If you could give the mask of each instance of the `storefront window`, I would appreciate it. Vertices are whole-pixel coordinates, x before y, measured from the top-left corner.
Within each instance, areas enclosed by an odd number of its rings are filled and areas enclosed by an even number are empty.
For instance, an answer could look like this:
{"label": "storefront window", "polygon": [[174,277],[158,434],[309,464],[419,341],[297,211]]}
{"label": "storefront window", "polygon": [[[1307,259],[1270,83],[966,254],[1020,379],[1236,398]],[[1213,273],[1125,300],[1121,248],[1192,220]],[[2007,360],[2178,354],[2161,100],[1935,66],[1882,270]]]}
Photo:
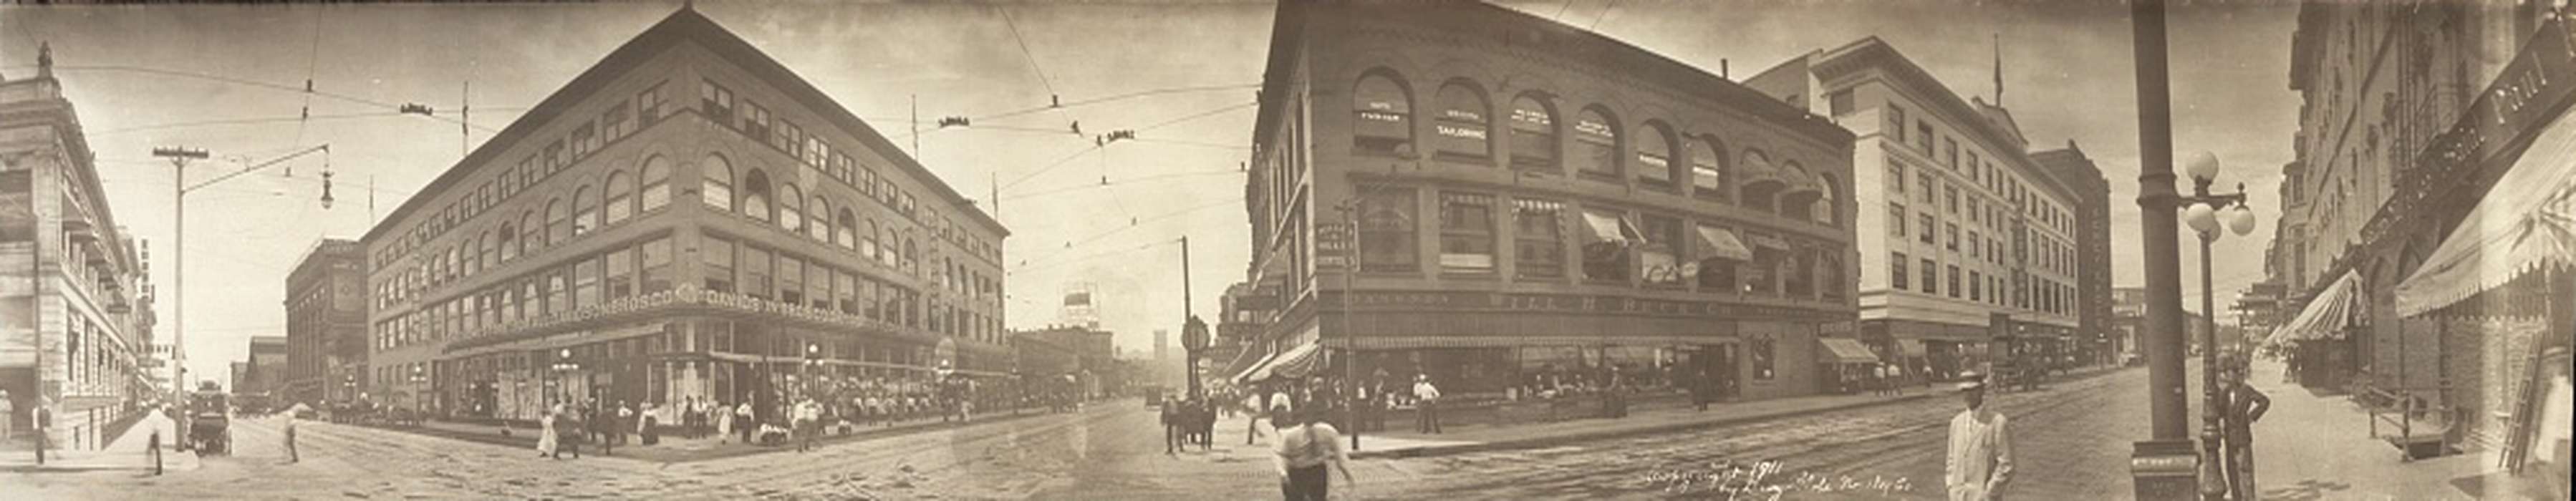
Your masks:
{"label": "storefront window", "polygon": [[1751,366],[1755,379],[1764,380],[1774,379],[1776,375],[1776,341],[1767,335],[1760,335],[1750,339],[1749,355],[1751,360]]}
{"label": "storefront window", "polygon": [[1556,278],[1564,276],[1563,235],[1563,210],[1560,202],[1522,199],[1516,201],[1515,223],[1516,227],[1516,268],[1519,276],[1534,278]]}
{"label": "storefront window", "polygon": [[1492,212],[1495,197],[1485,194],[1459,193],[1444,193],[1441,198],[1441,241],[1440,268],[1445,273],[1487,274],[1494,272],[1495,244],[1495,232]]}
{"label": "storefront window", "polygon": [[1649,215],[1642,218],[1641,230],[1644,241],[1639,253],[1641,276],[1646,285],[1680,287],[1684,279],[1679,266],[1679,251],[1682,223],[1676,218]]}
{"label": "storefront window", "polygon": [[1398,273],[1417,271],[1419,254],[1415,238],[1415,192],[1409,188],[1364,185],[1360,187],[1362,204],[1359,221],[1361,245],[1362,271]]}

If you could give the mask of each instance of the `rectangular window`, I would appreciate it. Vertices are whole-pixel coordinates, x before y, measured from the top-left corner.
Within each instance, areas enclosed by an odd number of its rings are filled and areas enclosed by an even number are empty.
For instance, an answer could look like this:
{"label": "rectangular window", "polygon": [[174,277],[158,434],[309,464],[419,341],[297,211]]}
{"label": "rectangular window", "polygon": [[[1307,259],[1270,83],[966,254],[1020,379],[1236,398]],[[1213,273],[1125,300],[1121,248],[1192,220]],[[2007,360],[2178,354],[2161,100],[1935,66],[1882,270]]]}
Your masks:
{"label": "rectangular window", "polygon": [[544,174],[549,176],[562,170],[565,166],[564,143],[559,140],[547,145],[542,151],[543,160],[545,168]]}
{"label": "rectangular window", "polygon": [[1359,220],[1361,271],[1396,273],[1419,271],[1415,224],[1416,219],[1415,190],[1408,188],[1364,185],[1358,189],[1362,194]]}
{"label": "rectangular window", "polygon": [[770,112],[764,107],[749,99],[742,100],[743,118],[740,129],[742,133],[757,140],[769,137],[772,117]]}
{"label": "rectangular window", "polygon": [[635,250],[622,247],[610,251],[605,258],[604,298],[611,300],[625,298],[633,295],[635,291]]}
{"label": "rectangular window", "polygon": [[1981,169],[1982,161],[1979,155],[1973,150],[1967,150],[1965,153],[1967,158],[1966,167],[1972,182],[1976,179],[1977,174]]}
{"label": "rectangular window", "polygon": [[1936,240],[1937,224],[1934,216],[1927,212],[1918,214],[1918,235],[1920,243],[1929,244],[1935,244]]}
{"label": "rectangular window", "polygon": [[1934,145],[1935,134],[1932,127],[1928,121],[1917,120],[1916,125],[1916,144],[1923,152],[1927,157],[1934,154],[1935,150]]}
{"label": "rectangular window", "polygon": [[1679,260],[1683,226],[1682,221],[1676,218],[1648,215],[1641,218],[1640,230],[1644,241],[1639,247],[1640,277],[1647,286],[1681,287],[1684,279]]}
{"label": "rectangular window", "polygon": [[1910,290],[1910,278],[1908,272],[1909,260],[1905,254],[1899,253],[1891,253],[1890,268],[1890,284],[1894,290],[1901,291]]}
{"label": "rectangular window", "polygon": [[1907,236],[1907,220],[1909,213],[1903,205],[1890,201],[1888,208],[1888,221],[1887,225],[1892,236],[1901,237]]}
{"label": "rectangular window", "polygon": [[1982,238],[1976,231],[1972,230],[1967,232],[1965,239],[1968,255],[1973,259],[1981,258],[1982,255],[1980,245]]}
{"label": "rectangular window", "polygon": [[1945,246],[1947,250],[1955,252],[1959,250],[1960,229],[1955,222],[1944,223],[1946,234]]}
{"label": "rectangular window", "polygon": [[1889,127],[1888,132],[1893,141],[1899,144],[1904,144],[1906,140],[1908,122],[1905,109],[1890,102],[1887,106],[1888,111]]}
{"label": "rectangular window", "polygon": [[792,122],[779,119],[777,131],[772,137],[772,145],[787,153],[790,157],[801,158],[800,148],[804,143],[805,139],[803,129]]}
{"label": "rectangular window", "polygon": [[1940,185],[1931,172],[1925,171],[1918,174],[1920,194],[1919,200],[1924,203],[1927,210],[1931,210],[1932,204],[1939,202],[1936,198]]}
{"label": "rectangular window", "polygon": [[661,117],[663,100],[662,85],[657,83],[638,94],[635,101],[639,123],[648,124],[657,120]]}
{"label": "rectangular window", "polygon": [[1960,191],[1956,185],[1943,187],[1947,212],[1956,215],[1960,210]]}
{"label": "rectangular window", "polygon": [[545,311],[550,315],[564,313],[572,310],[572,306],[567,297],[567,283],[570,270],[565,268],[548,269],[544,278],[546,282]]}
{"label": "rectangular window", "polygon": [[1582,212],[1585,221],[1587,238],[1582,247],[1582,270],[1586,280],[1600,282],[1626,282],[1629,275],[1629,261],[1628,252],[1637,233],[1622,212],[1602,209],[1587,209]]}
{"label": "rectangular window", "polygon": [[760,299],[770,299],[774,297],[775,287],[771,280],[772,274],[772,254],[766,249],[745,245],[740,250],[740,271],[742,278],[742,285],[745,295]]}
{"label": "rectangular window", "polygon": [[702,111],[706,114],[708,119],[718,124],[728,124],[733,123],[734,96],[732,91],[710,80],[703,82],[701,95],[702,99]]}
{"label": "rectangular window", "polygon": [[600,120],[604,131],[608,139],[612,140],[626,136],[635,130],[633,122],[629,120],[632,109],[630,103],[626,101],[619,101],[603,114]]}
{"label": "rectangular window", "polygon": [[572,295],[574,308],[586,307],[598,304],[599,300],[600,261],[593,257],[586,257],[574,263],[573,271],[574,277]]}
{"label": "rectangular window", "polygon": [[1564,276],[1563,235],[1564,210],[1560,202],[1522,199],[1516,200],[1515,227],[1517,274],[1522,277],[1539,278],[1559,278]]}
{"label": "rectangular window", "polygon": [[1773,339],[1765,336],[1751,338],[1751,348],[1748,350],[1755,379],[1762,380],[1768,380],[1776,378],[1776,343]]}
{"label": "rectangular window", "polygon": [[818,135],[804,135],[803,140],[804,147],[800,151],[800,158],[805,165],[810,168],[819,168],[824,164],[824,160],[828,154],[825,144]]}
{"label": "rectangular window", "polygon": [[1949,280],[1947,293],[1950,298],[1958,298],[1962,296],[1962,280],[1960,267],[1956,265],[1948,265]]}
{"label": "rectangular window", "polygon": [[1943,160],[1946,166],[1955,172],[1959,167],[1959,149],[1955,138],[1945,138],[1943,143],[1944,147],[1943,156]]}
{"label": "rectangular window", "polygon": [[589,123],[585,123],[572,130],[572,158],[576,159],[584,157],[595,150],[598,144],[594,126]]}
{"label": "rectangular window", "polygon": [[1925,258],[1919,260],[1922,283],[1921,290],[1928,294],[1939,294],[1939,272],[1938,265],[1931,259]]}
{"label": "rectangular window", "polygon": [[802,260],[792,255],[782,253],[776,257],[776,269],[778,298],[781,303],[793,305],[805,305],[806,296],[804,274],[805,268]]}
{"label": "rectangular window", "polygon": [[1465,273],[1482,274],[1494,272],[1495,265],[1496,233],[1493,214],[1494,199],[1493,195],[1466,193],[1442,193],[1440,206],[1441,234],[1440,268],[1445,273]]}
{"label": "rectangular window", "polygon": [[833,282],[834,298],[836,302],[838,311],[851,315],[862,315],[861,305],[858,301],[857,282],[852,274],[844,270],[835,269],[830,272]]}
{"label": "rectangular window", "polygon": [[736,245],[732,241],[707,237],[704,243],[704,248],[698,253],[702,256],[701,269],[706,290],[719,293],[732,293],[736,291],[735,254]]}

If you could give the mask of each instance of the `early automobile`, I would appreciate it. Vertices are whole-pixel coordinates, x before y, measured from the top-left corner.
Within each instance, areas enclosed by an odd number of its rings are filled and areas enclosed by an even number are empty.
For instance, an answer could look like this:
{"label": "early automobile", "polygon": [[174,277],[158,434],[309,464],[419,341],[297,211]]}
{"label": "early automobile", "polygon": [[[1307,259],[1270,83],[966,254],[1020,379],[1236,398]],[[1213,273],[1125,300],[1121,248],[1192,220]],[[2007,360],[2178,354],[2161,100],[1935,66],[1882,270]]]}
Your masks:
{"label": "early automobile", "polygon": [[198,455],[229,455],[229,429],[230,405],[228,395],[218,389],[206,388],[192,394],[186,407],[187,419],[187,436],[191,447]]}

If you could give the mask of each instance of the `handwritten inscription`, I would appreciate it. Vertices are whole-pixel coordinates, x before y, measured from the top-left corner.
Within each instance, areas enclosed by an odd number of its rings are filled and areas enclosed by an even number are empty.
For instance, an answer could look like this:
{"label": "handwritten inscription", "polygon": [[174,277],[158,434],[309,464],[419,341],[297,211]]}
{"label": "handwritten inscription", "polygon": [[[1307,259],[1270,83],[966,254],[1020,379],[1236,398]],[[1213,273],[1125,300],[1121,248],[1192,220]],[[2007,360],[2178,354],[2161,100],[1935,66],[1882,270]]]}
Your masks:
{"label": "handwritten inscription", "polygon": [[1648,484],[1667,494],[1686,495],[1712,495],[1714,499],[1739,500],[1778,500],[1793,494],[1873,494],[1890,497],[1899,497],[1914,492],[1915,486],[1909,477],[1876,475],[1862,476],[1821,474],[1803,470],[1791,472],[1775,461],[1744,462],[1722,461],[1698,467],[1653,471],[1645,474]]}

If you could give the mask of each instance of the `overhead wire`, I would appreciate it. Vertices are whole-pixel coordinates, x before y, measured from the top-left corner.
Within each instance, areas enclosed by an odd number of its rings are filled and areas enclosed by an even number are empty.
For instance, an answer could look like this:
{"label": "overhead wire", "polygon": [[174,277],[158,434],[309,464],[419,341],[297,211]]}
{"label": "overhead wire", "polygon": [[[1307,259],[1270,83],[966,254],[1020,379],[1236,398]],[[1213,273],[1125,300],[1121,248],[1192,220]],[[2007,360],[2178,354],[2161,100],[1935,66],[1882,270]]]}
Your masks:
{"label": "overhead wire", "polygon": [[[1105,147],[1107,142],[1091,146],[1043,166],[1036,170],[1002,184],[999,189],[1006,190],[1078,158],[1082,155]],[[1182,116],[1148,125],[1134,130],[1141,132],[1220,114],[1226,112],[1251,107],[1258,104],[1253,102],[1243,103]]]}
{"label": "overhead wire", "polygon": [[1023,260],[1020,265],[1014,266],[1013,270],[1025,269],[1037,263],[1041,263],[1070,251],[1140,226],[1144,223],[1162,220],[1217,206],[1241,202],[1243,197],[1235,196],[1226,199],[1151,216],[1136,221],[1132,224],[1115,228],[1092,235],[1081,240],[1068,242],[1061,250],[1041,256],[1035,259]]}
{"label": "overhead wire", "polygon": [[[307,92],[303,89],[288,85],[197,72],[119,65],[55,65],[54,69],[60,71],[84,71],[129,72],[205,80],[294,92]],[[401,105],[356,96],[313,90],[309,94],[347,102],[394,109],[399,109]],[[488,132],[497,133],[497,129],[469,123],[460,119],[433,115],[423,115],[428,118],[463,125]]]}
{"label": "overhead wire", "polygon": [[1043,68],[1028,47],[1024,37],[1016,27],[1016,23],[1005,8],[996,9],[1005,22],[1023,56],[1048,92],[1051,97],[1050,101],[1051,105],[1058,104],[1054,99],[1058,94]]}

